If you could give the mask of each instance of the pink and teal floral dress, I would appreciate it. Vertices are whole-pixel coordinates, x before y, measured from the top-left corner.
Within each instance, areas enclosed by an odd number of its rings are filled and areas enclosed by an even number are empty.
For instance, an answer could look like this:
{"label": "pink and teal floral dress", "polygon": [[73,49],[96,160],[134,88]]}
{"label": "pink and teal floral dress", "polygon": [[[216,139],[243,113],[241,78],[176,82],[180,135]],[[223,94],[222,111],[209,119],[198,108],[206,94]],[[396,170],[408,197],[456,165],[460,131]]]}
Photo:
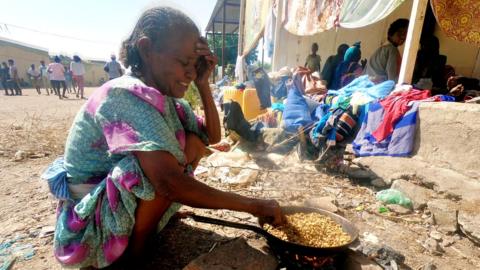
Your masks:
{"label": "pink and teal floral dress", "polygon": [[[135,221],[135,212],[138,200],[154,200],[155,192],[153,186],[143,173],[132,151],[165,151],[171,153],[181,164],[185,165],[184,149],[187,132],[195,133],[203,140],[207,142],[203,120],[195,115],[186,101],[162,95],[158,90],[147,86],[136,77],[124,76],[108,82],[93,93],[77,115],[68,135],[64,157],[56,160],[46,171],[42,177],[48,180],[50,190],[60,201],[57,211],[57,221],[54,240],[55,257],[64,267],[82,267],[86,266],[105,267],[120,257],[126,249]],[[159,227],[163,227],[180,206],[174,203],[161,220]]]}

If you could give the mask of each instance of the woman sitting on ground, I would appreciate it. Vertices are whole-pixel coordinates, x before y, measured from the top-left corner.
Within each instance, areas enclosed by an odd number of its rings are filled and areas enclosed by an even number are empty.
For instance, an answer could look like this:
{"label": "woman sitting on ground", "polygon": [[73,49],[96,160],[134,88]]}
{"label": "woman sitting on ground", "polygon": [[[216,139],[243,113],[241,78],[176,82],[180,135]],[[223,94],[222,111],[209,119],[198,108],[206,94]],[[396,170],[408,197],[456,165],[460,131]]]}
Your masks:
{"label": "woman sitting on ground", "polygon": [[466,101],[480,96],[480,82],[478,79],[461,76],[453,76],[448,79],[447,83],[448,95],[454,96],[456,101],[459,102]]}
{"label": "woman sitting on ground", "polygon": [[333,89],[331,88],[333,81],[333,79],[337,66],[343,61],[346,50],[350,47],[346,44],[341,44],[337,49],[337,53],[338,54],[329,56],[326,61],[322,70],[321,77],[321,79],[325,81],[326,83],[327,89]]}
{"label": "woman sitting on ground", "polygon": [[401,57],[397,47],[403,45],[406,39],[409,21],[406,19],[398,19],[391,24],[388,30],[388,44],[378,48],[370,58],[367,64],[366,71],[372,81],[377,82],[381,82],[387,80],[392,80],[397,82],[399,76],[401,61]]}
{"label": "woman sitting on ground", "polygon": [[[137,259],[144,253],[145,243],[156,230],[163,227],[182,204],[200,208],[223,209],[247,212],[257,216],[269,217],[278,222],[281,218],[281,212],[277,201],[250,198],[214,189],[194,179],[192,173],[205,152],[205,144],[218,142],[221,136],[219,118],[209,87],[208,79],[217,61],[193,21],[180,11],[166,7],[158,7],[146,11],[139,20],[129,38],[122,43],[121,56],[124,65],[131,68],[132,73],[107,82],[93,93],[77,115],[67,139],[64,158],[56,160],[42,176],[48,180],[51,191],[59,200],[54,245],[55,256],[62,265],[68,267],[107,267],[124,254]],[[195,83],[199,90],[205,113],[205,120],[197,117],[182,98],[191,82]]]}
{"label": "woman sitting on ground", "polygon": [[334,75],[332,84],[331,89],[337,90],[345,86],[358,77],[362,75],[363,71],[364,63],[362,63],[363,65],[359,64],[361,57],[360,42],[357,42],[352,46],[345,52],[344,59],[337,67]]}

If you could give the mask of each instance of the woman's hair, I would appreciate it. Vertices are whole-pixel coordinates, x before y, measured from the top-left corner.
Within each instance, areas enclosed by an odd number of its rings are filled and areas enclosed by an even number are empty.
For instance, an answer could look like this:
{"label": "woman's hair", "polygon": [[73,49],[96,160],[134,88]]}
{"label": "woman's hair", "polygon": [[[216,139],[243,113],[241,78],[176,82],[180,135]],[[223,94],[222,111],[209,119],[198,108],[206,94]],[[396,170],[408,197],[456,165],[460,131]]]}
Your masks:
{"label": "woman's hair", "polygon": [[398,31],[403,28],[408,28],[409,22],[409,21],[410,20],[401,18],[402,19],[398,19],[392,23],[389,27],[388,32],[388,37],[392,36]]}
{"label": "woman's hair", "polygon": [[154,47],[159,50],[168,46],[168,42],[177,37],[186,33],[199,33],[199,29],[191,19],[181,11],[168,7],[155,7],[144,12],[141,16],[130,35],[122,44],[120,51],[120,60],[126,68],[130,67],[132,72],[136,75],[139,75],[142,68],[142,62],[137,45],[137,41],[143,37],[148,37],[152,42]]}
{"label": "woman's hair", "polygon": [[339,45],[337,49],[337,54],[340,55],[344,55],[347,50],[350,47],[346,44],[344,43],[340,45]]}
{"label": "woman's hair", "polygon": [[74,55],[73,58],[74,62],[78,62],[77,63],[81,62],[81,58],[77,55]]}
{"label": "woman's hair", "polygon": [[55,56],[54,58],[54,62],[59,63],[60,63],[61,60],[59,56]]}

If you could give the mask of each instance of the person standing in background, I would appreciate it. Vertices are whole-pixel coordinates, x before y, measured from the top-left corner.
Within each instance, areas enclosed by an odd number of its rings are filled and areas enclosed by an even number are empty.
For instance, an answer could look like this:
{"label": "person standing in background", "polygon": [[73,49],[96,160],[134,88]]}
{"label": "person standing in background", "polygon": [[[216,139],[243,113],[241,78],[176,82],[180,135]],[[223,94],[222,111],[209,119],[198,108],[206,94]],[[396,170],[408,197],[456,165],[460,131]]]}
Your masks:
{"label": "person standing in background", "polygon": [[28,69],[27,73],[29,76],[29,78],[33,88],[35,88],[37,92],[40,96],[41,93],[41,90],[39,85],[40,81],[40,76],[41,76],[39,71],[35,69],[35,65],[33,64],[30,65],[32,66]]}
{"label": "person standing in background", "polygon": [[78,99],[79,95],[82,100],[84,97],[84,79],[85,69],[81,59],[78,55],[73,55],[73,60],[70,64],[70,68],[73,76],[73,80],[77,86],[77,92],[76,96]]}
{"label": "person standing in background", "polygon": [[[50,83],[48,69],[43,60],[41,60],[40,63],[39,71],[40,71],[41,78],[40,78],[42,82],[42,85],[45,89],[48,96],[49,94],[49,88],[51,88]],[[53,93],[53,90],[52,91]]]}
{"label": "person standing in background", "polygon": [[13,59],[9,59],[8,62],[9,68],[10,84],[10,88],[12,91],[15,90],[15,95],[22,95],[22,90],[20,87],[20,81],[18,73],[18,70],[15,64]]}
{"label": "person standing in background", "polygon": [[[74,85],[73,86],[72,74],[70,69],[69,66],[65,66],[64,68],[65,72],[65,80],[68,92],[71,93],[76,93]],[[72,90],[73,88],[73,92]]]}
{"label": "person standing in background", "polygon": [[321,61],[321,60],[320,56],[316,54],[319,48],[317,43],[313,43],[311,47],[311,49],[312,53],[308,56],[305,63],[305,67],[307,67],[313,74],[313,72],[317,72],[320,73]]}
{"label": "person standing in background", "polygon": [[109,80],[111,80],[119,77],[123,75],[123,71],[121,65],[116,60],[116,56],[112,54],[111,57],[111,61],[107,62],[104,67],[104,71],[107,72],[109,76]]}
{"label": "person standing in background", "polygon": [[[55,56],[54,61],[54,63],[50,63],[48,66],[48,72],[50,75],[51,83],[56,95],[58,95],[59,99],[66,98],[65,94],[66,94],[65,72],[65,68],[61,63],[60,64],[61,60],[58,56]],[[60,90],[60,86],[64,87],[63,88],[63,94],[61,94]]]}
{"label": "person standing in background", "polygon": [[[9,72],[9,68],[6,62],[2,62],[2,64],[0,67],[0,79],[2,86],[3,87],[5,91],[5,95],[9,95],[8,90],[11,89],[9,84],[10,78]],[[11,95],[14,95],[14,92],[12,88],[11,93]]]}

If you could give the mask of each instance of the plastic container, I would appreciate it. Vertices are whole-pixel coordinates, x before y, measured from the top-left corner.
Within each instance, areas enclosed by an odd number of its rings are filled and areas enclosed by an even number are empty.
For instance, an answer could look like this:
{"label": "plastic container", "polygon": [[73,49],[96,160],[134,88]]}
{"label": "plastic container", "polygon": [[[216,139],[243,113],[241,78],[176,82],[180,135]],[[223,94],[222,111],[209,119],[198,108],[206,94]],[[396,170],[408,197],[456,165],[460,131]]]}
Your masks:
{"label": "plastic container", "polygon": [[261,110],[261,105],[256,92],[256,89],[250,88],[248,88],[243,91],[243,97],[242,110],[244,114],[246,120],[248,121],[253,119],[259,115],[264,113],[268,111],[265,109]]}
{"label": "plastic container", "polygon": [[243,107],[243,91],[235,88],[236,87],[228,87],[230,88],[224,89],[223,102],[226,103],[231,101],[232,100],[236,102],[242,107]]}

